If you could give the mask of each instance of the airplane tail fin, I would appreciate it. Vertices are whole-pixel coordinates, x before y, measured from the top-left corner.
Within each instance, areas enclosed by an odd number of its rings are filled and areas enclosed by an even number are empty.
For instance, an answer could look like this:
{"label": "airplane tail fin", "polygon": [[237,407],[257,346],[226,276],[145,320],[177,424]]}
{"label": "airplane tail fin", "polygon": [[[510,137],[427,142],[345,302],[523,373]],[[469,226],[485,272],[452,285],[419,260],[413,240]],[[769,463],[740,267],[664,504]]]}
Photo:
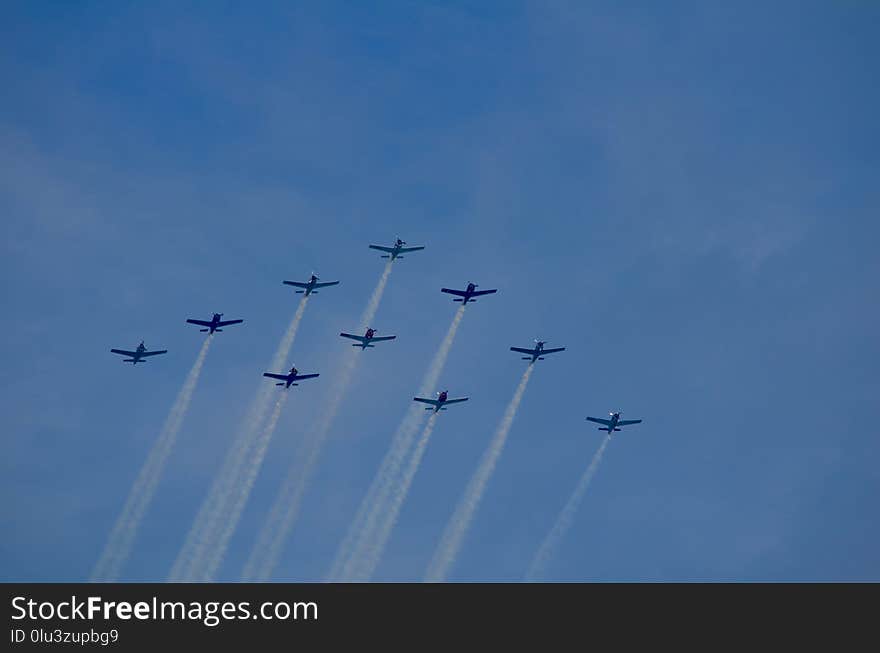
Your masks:
{"label": "airplane tail fin", "polygon": [[282,382],[280,382],[275,384],[277,386],[282,386],[285,384]]}
{"label": "airplane tail fin", "polygon": [[223,330],[219,328],[215,329],[215,332],[222,332]]}
{"label": "airplane tail fin", "polygon": [[385,259],[390,258],[390,255],[383,255],[379,257]]}
{"label": "airplane tail fin", "polygon": [[206,328],[207,329],[200,329],[200,332],[207,332],[210,330]]}
{"label": "airplane tail fin", "polygon": [[297,290],[296,292],[295,290],[295,294],[301,294],[305,291],[301,290]]}
{"label": "airplane tail fin", "polygon": [[457,298],[452,300],[455,302],[461,302],[464,300],[461,298]]}
{"label": "airplane tail fin", "polygon": [[622,429],[618,428],[614,428],[614,431],[619,431]]}
{"label": "airplane tail fin", "polygon": [[545,358],[543,357],[538,357],[538,360],[545,360]]}

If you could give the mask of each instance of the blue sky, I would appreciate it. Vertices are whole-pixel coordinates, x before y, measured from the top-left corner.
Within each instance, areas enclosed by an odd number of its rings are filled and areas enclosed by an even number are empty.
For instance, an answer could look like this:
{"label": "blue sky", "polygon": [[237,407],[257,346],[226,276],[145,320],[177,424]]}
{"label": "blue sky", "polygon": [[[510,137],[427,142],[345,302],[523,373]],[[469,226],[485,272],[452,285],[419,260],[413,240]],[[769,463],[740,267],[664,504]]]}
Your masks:
{"label": "blue sky", "polygon": [[[522,361],[506,349],[539,337],[569,350],[540,364],[529,386],[503,455],[450,578],[454,580],[518,580],[602,438],[583,418],[618,409],[645,422],[613,439],[573,527],[548,570],[549,580],[880,580],[876,498],[880,493],[878,243],[880,94],[876,82],[880,7],[852,2],[706,3],[384,3],[377,10],[360,3],[6,3],[2,9],[0,135],[3,336],[0,579],[85,580],[199,347],[201,335],[183,321],[218,311],[247,321],[221,335],[211,349],[180,438],[125,573],[132,580],[164,579],[296,303],[282,280],[317,274],[342,281],[310,302],[290,362],[323,376],[294,390],[222,571],[222,579],[235,579],[304,432],[321,410],[343,342],[337,332],[352,329],[383,266],[366,244],[401,237],[428,248],[395,266],[374,326],[399,338],[364,354],[278,573],[280,580],[320,580],[455,309],[438,288],[472,281],[501,290],[467,311],[441,384],[472,401],[442,416],[376,578],[417,581],[520,376]],[[107,351],[141,341],[170,354],[133,370]]]}

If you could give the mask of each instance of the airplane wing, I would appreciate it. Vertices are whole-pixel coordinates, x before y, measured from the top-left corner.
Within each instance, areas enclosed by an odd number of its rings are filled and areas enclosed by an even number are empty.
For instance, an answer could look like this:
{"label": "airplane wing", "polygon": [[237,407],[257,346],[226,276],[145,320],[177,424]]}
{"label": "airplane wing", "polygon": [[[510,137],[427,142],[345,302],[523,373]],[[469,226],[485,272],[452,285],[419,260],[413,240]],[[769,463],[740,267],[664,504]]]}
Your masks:
{"label": "airplane wing", "polygon": [[[370,244],[369,248],[381,251],[388,253],[392,253],[394,252],[394,248]],[[403,251],[409,251],[407,250],[400,250]]]}
{"label": "airplane wing", "polygon": [[222,327],[230,325],[242,323],[243,321],[242,319],[238,319],[236,320],[219,321],[217,324],[218,327]]}
{"label": "airplane wing", "polygon": [[145,352],[141,353],[141,358],[146,357],[158,355],[167,353],[167,350],[156,350],[158,351],[153,351]]}
{"label": "airplane wing", "polygon": [[271,373],[263,373],[264,378],[265,377],[286,381],[288,377],[287,375]]}
{"label": "airplane wing", "polygon": [[600,419],[602,418],[586,417],[587,420],[592,422],[601,424],[605,426],[610,426],[611,422],[610,420]]}
{"label": "airplane wing", "polygon": [[444,402],[444,406],[445,405],[467,401],[468,401],[469,397],[463,397],[465,398],[460,398],[448,399]]}
{"label": "airplane wing", "polygon": [[412,398],[418,402],[429,404],[433,406],[437,406],[440,402],[438,402],[438,400],[416,397]]}
{"label": "airplane wing", "polygon": [[618,426],[624,426],[628,425],[641,423],[643,421],[640,419],[636,420],[622,420],[618,421]]}
{"label": "airplane wing", "polygon": [[531,349],[515,347],[510,347],[510,350],[516,352],[530,355],[534,355],[535,354],[535,350]]}
{"label": "airplane wing", "polygon": [[392,340],[396,338],[396,335],[392,335],[390,336],[374,336],[371,340],[375,342]]}
{"label": "airplane wing", "polygon": [[298,282],[285,280],[284,279],[283,284],[289,285],[300,288],[308,288],[308,283]]}
{"label": "airplane wing", "polygon": [[468,296],[467,295],[466,291],[457,290],[446,288],[441,288],[441,292],[451,294],[462,297]]}
{"label": "airplane wing", "polygon": [[400,249],[400,253],[407,253],[409,252],[421,250],[425,248],[425,246],[414,246],[412,247],[403,247]]}
{"label": "airplane wing", "polygon": [[331,282],[315,283],[314,287],[317,288],[322,288],[339,284],[339,281],[333,281]]}
{"label": "airplane wing", "polygon": [[566,350],[564,346],[559,348],[554,348],[546,349],[542,350],[541,355],[545,354],[549,354],[558,352]]}
{"label": "airplane wing", "polygon": [[497,292],[497,289],[492,289],[490,290],[475,291],[471,293],[472,298],[473,297],[480,296],[489,294],[493,294]]}
{"label": "airplane wing", "polygon": [[110,349],[111,353],[119,354],[122,355],[132,357],[136,355],[136,352],[129,351],[125,350],[115,349]]}
{"label": "airplane wing", "polygon": [[320,375],[317,373],[313,374],[311,374],[299,375],[295,376],[294,380],[296,381],[318,377]]}
{"label": "airplane wing", "polygon": [[363,342],[367,340],[364,336],[360,336],[343,332],[339,334],[342,338],[343,337],[355,340],[363,343]]}
{"label": "airplane wing", "polygon": [[208,321],[193,319],[187,319],[186,322],[192,324],[198,325],[201,326],[210,327],[212,324],[212,322]]}

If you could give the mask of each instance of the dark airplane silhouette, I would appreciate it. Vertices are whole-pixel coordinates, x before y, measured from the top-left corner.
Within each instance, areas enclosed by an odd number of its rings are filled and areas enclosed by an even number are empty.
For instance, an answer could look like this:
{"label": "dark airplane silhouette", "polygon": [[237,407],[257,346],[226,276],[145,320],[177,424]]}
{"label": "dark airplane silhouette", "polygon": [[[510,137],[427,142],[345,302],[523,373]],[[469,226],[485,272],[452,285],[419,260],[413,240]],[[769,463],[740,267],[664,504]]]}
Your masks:
{"label": "dark airplane silhouette", "polygon": [[220,313],[214,313],[212,319],[208,321],[193,319],[187,319],[186,322],[192,324],[202,326],[207,328],[200,329],[200,332],[208,332],[210,336],[215,332],[222,332],[222,327],[242,323],[242,319],[234,320],[229,320],[223,321],[219,318],[224,314]]}
{"label": "dark airplane silhouette", "polygon": [[462,302],[463,305],[469,302],[475,302],[474,297],[496,293],[497,289],[477,291],[477,284],[472,283],[468,283],[465,290],[458,290],[446,288],[441,288],[441,292],[455,295],[458,297],[452,301],[457,302]]}
{"label": "dark airplane silhouette", "polygon": [[111,353],[131,357],[122,361],[124,362],[130,362],[135,365],[139,362],[146,362],[146,358],[153,356],[167,353],[167,350],[148,351],[145,346],[143,341],[140,342],[135,351],[122,350],[118,349],[110,349]]}

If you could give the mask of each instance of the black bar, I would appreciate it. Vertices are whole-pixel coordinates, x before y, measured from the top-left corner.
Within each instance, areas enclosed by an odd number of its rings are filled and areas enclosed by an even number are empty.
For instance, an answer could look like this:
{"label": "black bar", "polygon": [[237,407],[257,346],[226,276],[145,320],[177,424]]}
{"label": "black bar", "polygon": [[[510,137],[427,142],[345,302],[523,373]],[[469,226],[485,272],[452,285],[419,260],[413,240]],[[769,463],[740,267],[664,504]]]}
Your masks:
{"label": "black bar", "polygon": [[[5,583],[8,650],[97,647],[118,650],[180,650],[185,647],[260,650],[270,644],[290,650],[300,646],[313,646],[320,650],[336,650],[342,646],[373,647],[385,644],[417,651],[443,644],[462,651],[478,640],[497,646],[552,648],[593,648],[613,641],[615,650],[626,645],[673,645],[687,641],[702,643],[708,648],[734,641],[754,644],[771,636],[788,645],[798,638],[815,645],[825,635],[839,649],[843,643],[872,632],[879,592],[877,584],[401,584],[163,584],[159,583],[67,584]],[[71,604],[79,605],[76,619],[58,619],[72,612]],[[97,611],[89,615],[89,596]],[[85,646],[69,640],[89,638]]]}

